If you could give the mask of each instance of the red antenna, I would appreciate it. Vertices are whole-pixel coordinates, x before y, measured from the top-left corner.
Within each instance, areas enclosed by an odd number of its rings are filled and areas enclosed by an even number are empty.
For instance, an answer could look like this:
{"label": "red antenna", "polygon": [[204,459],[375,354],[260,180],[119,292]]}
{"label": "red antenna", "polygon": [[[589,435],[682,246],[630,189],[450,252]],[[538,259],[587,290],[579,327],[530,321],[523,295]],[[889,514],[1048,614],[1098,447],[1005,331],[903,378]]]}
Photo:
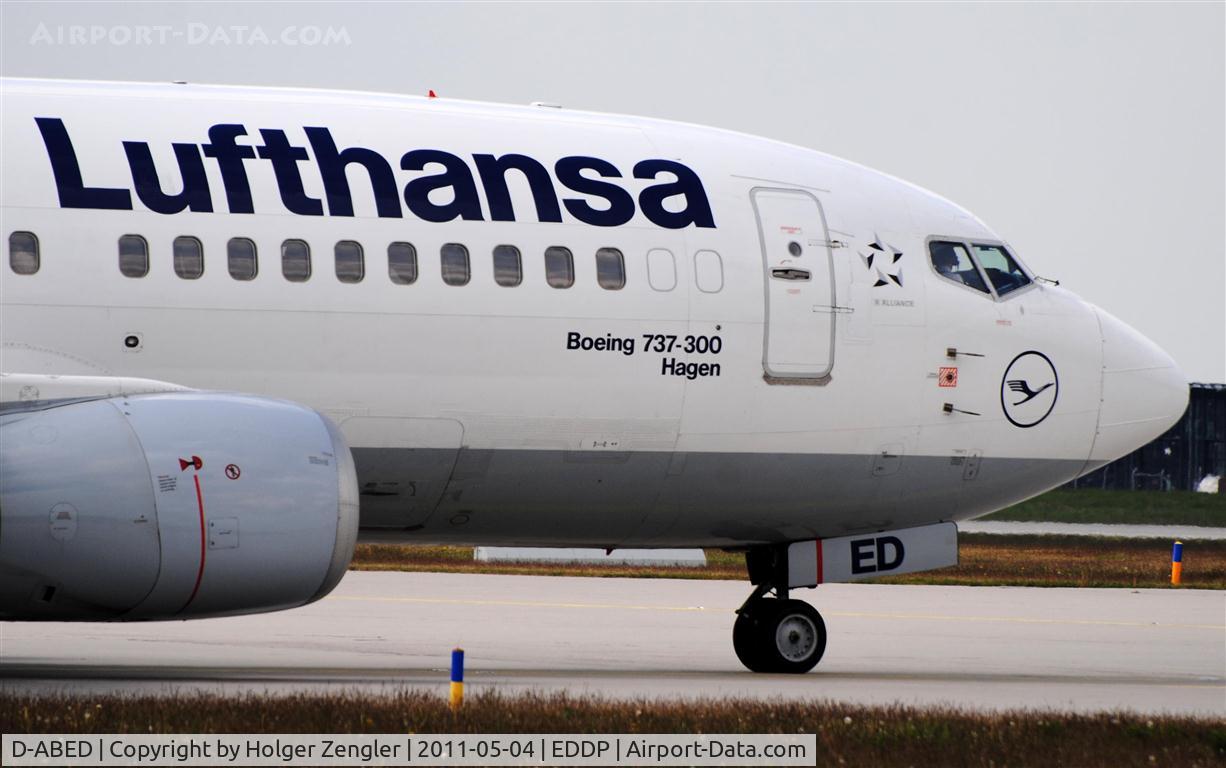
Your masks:
{"label": "red antenna", "polygon": [[437,95],[433,89],[429,89],[428,94],[428,98],[437,98]]}

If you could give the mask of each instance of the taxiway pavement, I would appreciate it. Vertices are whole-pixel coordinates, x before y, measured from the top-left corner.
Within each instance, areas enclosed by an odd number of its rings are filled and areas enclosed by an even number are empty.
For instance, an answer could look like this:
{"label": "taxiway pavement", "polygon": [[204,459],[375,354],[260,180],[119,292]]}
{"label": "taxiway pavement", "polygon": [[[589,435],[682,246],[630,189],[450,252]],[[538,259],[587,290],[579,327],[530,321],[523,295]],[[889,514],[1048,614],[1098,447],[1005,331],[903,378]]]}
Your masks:
{"label": "taxiway pavement", "polygon": [[1226,593],[1218,591],[967,587],[843,584],[793,592],[822,611],[830,634],[826,655],[815,671],[801,676],[751,674],[740,666],[730,644],[734,612],[750,588],[736,581],[554,577],[422,573],[350,572],[331,596],[304,608],[279,613],[184,622],[115,624],[0,623],[0,688],[7,691],[139,692],[208,691],[388,690],[406,685],[446,693],[449,653],[454,646],[466,649],[468,691],[561,691],[621,698],[692,697],[814,698],[861,704],[900,703],[986,709],[1038,708],[1082,711],[1125,710],[1226,716]]}

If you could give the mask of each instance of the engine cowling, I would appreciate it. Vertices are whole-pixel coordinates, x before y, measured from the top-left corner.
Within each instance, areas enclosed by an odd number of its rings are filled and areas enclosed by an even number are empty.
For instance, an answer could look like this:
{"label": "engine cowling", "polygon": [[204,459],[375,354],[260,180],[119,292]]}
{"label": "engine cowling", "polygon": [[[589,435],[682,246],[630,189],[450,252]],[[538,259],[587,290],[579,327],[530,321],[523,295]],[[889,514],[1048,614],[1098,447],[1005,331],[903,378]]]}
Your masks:
{"label": "engine cowling", "polygon": [[358,526],[358,488],[351,453],[336,427],[317,412],[295,403],[251,396],[188,391],[29,405],[0,414],[0,618],[18,620],[133,620],[193,618],[261,612],[300,606],[324,596],[339,582],[352,557]]}

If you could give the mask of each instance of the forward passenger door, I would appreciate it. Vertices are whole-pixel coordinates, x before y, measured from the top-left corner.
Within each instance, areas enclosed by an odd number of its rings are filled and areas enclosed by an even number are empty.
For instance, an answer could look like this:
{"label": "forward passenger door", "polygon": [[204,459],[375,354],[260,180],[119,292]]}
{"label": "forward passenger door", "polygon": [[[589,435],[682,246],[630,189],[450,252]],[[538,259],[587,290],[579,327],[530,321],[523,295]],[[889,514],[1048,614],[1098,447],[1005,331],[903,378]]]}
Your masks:
{"label": "forward passenger door", "polygon": [[766,306],[764,369],[769,378],[821,379],[830,375],[833,365],[836,302],[832,260],[823,211],[817,198],[805,191],[784,189],[757,188],[751,192],[765,268]]}

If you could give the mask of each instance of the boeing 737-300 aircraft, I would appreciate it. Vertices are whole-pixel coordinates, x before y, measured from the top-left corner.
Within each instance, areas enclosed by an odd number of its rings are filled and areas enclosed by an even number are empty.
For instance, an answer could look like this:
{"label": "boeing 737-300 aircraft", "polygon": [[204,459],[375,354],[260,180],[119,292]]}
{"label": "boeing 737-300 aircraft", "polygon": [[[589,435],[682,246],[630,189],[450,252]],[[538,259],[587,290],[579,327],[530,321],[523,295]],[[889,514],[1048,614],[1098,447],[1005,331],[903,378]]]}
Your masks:
{"label": "boeing 737-300 aircraft", "polygon": [[11,620],[148,620],[220,616],[291,608],[325,596],[343,576],[358,536],[421,544],[727,548],[744,552],[754,589],[734,620],[735,653],[753,671],[807,672],[823,655],[827,632],[819,613],[789,590],[956,564],[957,524],[1051,489],[1127,453],[1171,427],[1187,405],[1187,381],[1165,352],[1113,316],[1030,272],[1013,248],[966,210],[909,183],[808,149],[706,127],[553,108],[315,90],[8,79],[2,83],[2,401],[0,423],[0,618]]}

